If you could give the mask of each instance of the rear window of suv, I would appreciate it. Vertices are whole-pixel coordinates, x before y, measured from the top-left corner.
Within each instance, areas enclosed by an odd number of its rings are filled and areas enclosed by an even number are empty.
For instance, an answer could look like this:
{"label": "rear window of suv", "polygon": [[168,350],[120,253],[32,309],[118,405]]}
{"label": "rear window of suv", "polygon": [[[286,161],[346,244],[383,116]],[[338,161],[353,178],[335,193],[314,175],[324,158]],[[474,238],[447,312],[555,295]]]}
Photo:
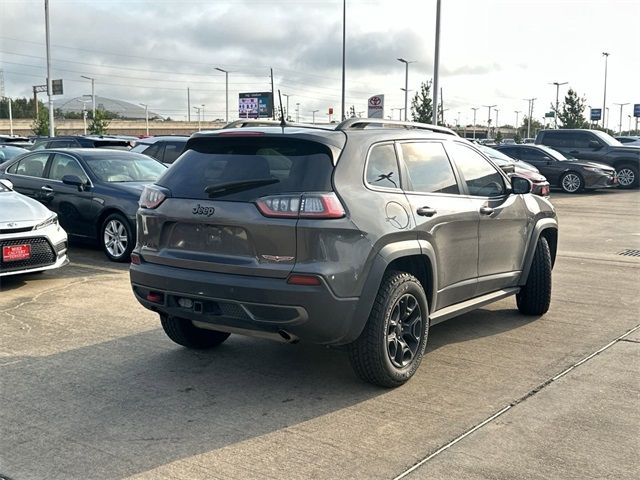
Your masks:
{"label": "rear window of suv", "polygon": [[331,178],[333,171],[333,166],[330,148],[316,142],[287,138],[251,137],[221,137],[202,137],[191,141],[188,145],[188,149],[156,183],[169,189],[174,198],[209,199],[208,188],[239,183],[265,180],[268,184],[235,189],[214,195],[216,199],[239,201],[253,201],[261,196],[303,192],[332,192]]}

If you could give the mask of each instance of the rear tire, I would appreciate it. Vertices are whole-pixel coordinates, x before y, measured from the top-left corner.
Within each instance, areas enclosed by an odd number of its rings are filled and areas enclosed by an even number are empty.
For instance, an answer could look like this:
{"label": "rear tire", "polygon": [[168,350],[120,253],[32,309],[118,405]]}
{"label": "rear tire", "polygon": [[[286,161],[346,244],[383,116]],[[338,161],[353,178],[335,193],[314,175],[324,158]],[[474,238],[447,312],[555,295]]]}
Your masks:
{"label": "rear tire", "polygon": [[550,306],[552,286],[552,265],[550,248],[547,241],[544,237],[540,237],[536,246],[536,249],[526,284],[520,290],[516,296],[516,300],[519,311],[526,315],[534,315],[538,316],[546,313]]}
{"label": "rear tire", "polygon": [[173,316],[161,315],[161,323],[164,330],[168,337],[173,341],[178,344],[191,349],[206,349],[214,347],[224,342],[231,334],[222,332],[199,328],[194,326],[189,320]]}
{"label": "rear tire", "polygon": [[625,189],[637,189],[640,184],[640,179],[638,169],[632,165],[628,164],[623,164],[618,167],[616,173],[617,174],[619,187]]}
{"label": "rear tire", "polygon": [[582,176],[575,172],[571,171],[565,173],[560,180],[560,186],[562,190],[566,193],[578,193],[584,189],[584,181]]}
{"label": "rear tire", "polygon": [[353,368],[357,376],[367,382],[387,388],[400,386],[411,378],[419,366],[426,348],[429,324],[427,299],[421,284],[414,276],[404,272],[392,271],[385,274],[366,325],[358,339],[348,346],[349,356]]}

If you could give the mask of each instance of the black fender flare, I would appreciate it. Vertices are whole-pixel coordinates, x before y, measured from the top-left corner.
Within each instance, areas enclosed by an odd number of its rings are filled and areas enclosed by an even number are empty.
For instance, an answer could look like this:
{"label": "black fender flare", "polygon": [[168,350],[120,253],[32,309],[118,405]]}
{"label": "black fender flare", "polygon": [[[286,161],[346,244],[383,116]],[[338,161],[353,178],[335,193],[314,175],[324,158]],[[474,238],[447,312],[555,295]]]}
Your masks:
{"label": "black fender flare", "polygon": [[542,218],[535,224],[528,244],[525,253],[522,272],[518,283],[519,287],[525,285],[527,280],[528,276],[533,260],[538,240],[545,230],[554,230],[554,233],[556,241],[556,245],[550,245],[552,256],[552,262],[555,263],[557,244],[557,240],[558,224],[556,218]]}

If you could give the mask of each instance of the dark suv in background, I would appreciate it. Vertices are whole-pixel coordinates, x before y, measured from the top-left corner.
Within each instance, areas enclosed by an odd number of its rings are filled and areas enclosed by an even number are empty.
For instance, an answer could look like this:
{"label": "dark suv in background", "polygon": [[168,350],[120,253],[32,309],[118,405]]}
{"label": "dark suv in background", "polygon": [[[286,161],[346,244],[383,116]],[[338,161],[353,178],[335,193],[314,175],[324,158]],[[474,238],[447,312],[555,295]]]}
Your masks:
{"label": "dark suv in background", "polygon": [[51,138],[47,137],[43,137],[36,139],[34,145],[30,149],[33,151],[55,148],[106,148],[122,150],[129,150],[131,146],[130,140],[122,139],[113,137],[93,136],[58,136]]}
{"label": "dark suv in background", "polygon": [[138,236],[129,272],[136,300],[159,315],[165,332],[176,343],[191,348],[209,348],[224,342],[231,332],[294,341],[300,340],[327,345],[346,345],[355,371],[364,380],[387,387],[401,385],[414,374],[424,354],[429,326],[514,294],[521,313],[540,316],[548,310],[551,296],[551,272],[558,242],[556,212],[547,199],[530,194],[530,181],[518,176],[510,177],[469,143],[445,128],[413,123],[352,119],[330,129],[301,126],[230,128],[191,136],[184,154],[151,186],[142,193],[137,219]]}
{"label": "dark suv in background", "polygon": [[623,188],[638,188],[640,184],[639,168],[640,164],[640,146],[626,146],[607,134],[598,130],[575,129],[559,129],[557,130],[540,130],[534,143],[547,146],[581,160],[592,161],[610,165],[616,169],[619,186]]}
{"label": "dark suv in background", "polygon": [[172,164],[183,152],[189,136],[158,136],[156,137],[148,137],[137,141],[135,145],[132,149],[133,152],[140,153],[151,157],[167,165]]}

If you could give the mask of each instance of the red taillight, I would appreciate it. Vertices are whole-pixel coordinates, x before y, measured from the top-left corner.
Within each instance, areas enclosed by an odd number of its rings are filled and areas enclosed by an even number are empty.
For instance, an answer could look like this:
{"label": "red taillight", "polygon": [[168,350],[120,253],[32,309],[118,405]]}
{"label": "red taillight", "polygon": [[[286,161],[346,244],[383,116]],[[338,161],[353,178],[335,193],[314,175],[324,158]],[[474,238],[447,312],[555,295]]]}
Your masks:
{"label": "red taillight", "polygon": [[263,215],[268,217],[285,218],[302,218],[333,219],[345,217],[345,212],[343,207],[335,193],[303,193],[305,194],[287,195],[279,195],[260,198],[256,203],[258,208]]}
{"label": "red taillight", "polygon": [[540,190],[540,195],[543,196],[548,196],[550,193],[550,186],[548,185],[544,185],[546,186],[542,186]]}
{"label": "red taillight", "polygon": [[317,286],[321,284],[320,280],[317,276],[311,275],[292,274],[288,278],[286,283],[294,285],[311,286]]}
{"label": "red taillight", "polygon": [[154,209],[158,207],[167,197],[162,191],[154,187],[146,186],[143,191],[139,200],[139,207],[149,209]]}
{"label": "red taillight", "polygon": [[147,300],[154,303],[162,304],[164,300],[164,297],[162,293],[154,292],[149,292],[146,297]]}
{"label": "red taillight", "polygon": [[141,263],[141,258],[139,254],[135,253],[131,253],[130,257],[131,261],[132,264],[136,265],[140,265]]}

